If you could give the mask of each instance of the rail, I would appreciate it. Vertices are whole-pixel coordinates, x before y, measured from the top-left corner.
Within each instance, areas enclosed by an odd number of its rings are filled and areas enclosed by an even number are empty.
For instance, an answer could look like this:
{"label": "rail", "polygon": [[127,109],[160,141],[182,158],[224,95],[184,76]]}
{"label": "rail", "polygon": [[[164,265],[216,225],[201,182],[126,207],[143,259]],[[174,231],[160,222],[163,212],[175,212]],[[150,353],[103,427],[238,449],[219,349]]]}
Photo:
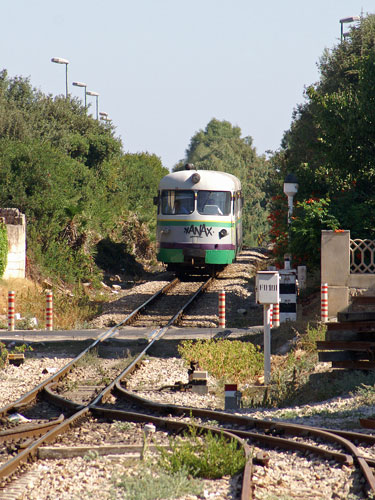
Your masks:
{"label": "rail", "polygon": [[[119,327],[135,317],[142,310],[161,295],[178,283],[178,278],[165,286],[118,324],[114,327],[99,335],[95,341],[60,370],[13,403],[7,405],[0,409],[0,417],[4,418],[13,411],[17,411],[35,401],[40,394],[57,406],[75,412],[71,417],[64,419],[62,416],[46,425],[30,426],[26,429],[17,429],[10,436],[9,432],[4,434],[2,440],[15,439],[28,436],[42,435],[39,438],[8,461],[0,466],[0,480],[10,477],[16,471],[20,465],[25,463],[35,456],[39,447],[43,444],[53,441],[59,435],[67,431],[69,427],[86,418],[90,413],[92,407],[108,395],[120,378],[118,377],[107,386],[96,398],[86,405],[77,404],[52,393],[53,386],[72,370],[82,358],[100,343],[115,335]],[[169,327],[176,323],[183,313],[208,285],[214,278],[210,278],[201,285],[199,289],[171,319],[164,328],[156,328],[148,344],[142,352],[127,368],[121,375],[131,372],[153,344],[166,332]]]}

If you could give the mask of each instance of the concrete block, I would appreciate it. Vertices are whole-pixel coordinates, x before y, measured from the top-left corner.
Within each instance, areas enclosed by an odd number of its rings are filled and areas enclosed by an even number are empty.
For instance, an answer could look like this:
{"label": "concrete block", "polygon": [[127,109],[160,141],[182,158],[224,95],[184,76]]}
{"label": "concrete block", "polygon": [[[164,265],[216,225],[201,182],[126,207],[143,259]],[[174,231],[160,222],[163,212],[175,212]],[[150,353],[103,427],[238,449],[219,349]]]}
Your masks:
{"label": "concrete block", "polygon": [[337,312],[341,311],[347,308],[349,304],[349,289],[345,286],[328,286],[328,316],[333,317],[337,315]]}

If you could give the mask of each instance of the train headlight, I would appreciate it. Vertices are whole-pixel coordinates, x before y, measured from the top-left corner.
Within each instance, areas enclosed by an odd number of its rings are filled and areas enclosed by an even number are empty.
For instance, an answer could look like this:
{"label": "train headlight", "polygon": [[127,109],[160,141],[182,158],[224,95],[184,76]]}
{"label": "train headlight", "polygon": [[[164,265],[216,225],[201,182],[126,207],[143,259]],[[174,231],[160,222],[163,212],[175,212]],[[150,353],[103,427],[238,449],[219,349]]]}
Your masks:
{"label": "train headlight", "polygon": [[226,236],[228,233],[226,229],[222,229],[221,231],[220,229],[219,236],[220,239]]}
{"label": "train headlight", "polygon": [[195,184],[197,184],[200,180],[200,175],[198,173],[194,173],[191,177],[192,182]]}
{"label": "train headlight", "polygon": [[160,232],[162,233],[160,234],[166,235],[170,233],[170,228],[162,228]]}

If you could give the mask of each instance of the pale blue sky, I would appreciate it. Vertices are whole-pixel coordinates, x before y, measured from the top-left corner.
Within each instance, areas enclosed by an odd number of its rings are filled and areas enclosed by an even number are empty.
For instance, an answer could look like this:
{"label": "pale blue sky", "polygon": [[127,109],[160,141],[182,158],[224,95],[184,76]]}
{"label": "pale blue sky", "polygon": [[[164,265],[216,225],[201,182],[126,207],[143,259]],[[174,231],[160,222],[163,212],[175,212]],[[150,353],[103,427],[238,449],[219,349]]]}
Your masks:
{"label": "pale blue sky", "polygon": [[[70,60],[68,68],[69,92],[83,99],[83,89],[71,86],[73,81],[86,82],[89,90],[100,92],[99,109],[109,114],[124,145],[124,151],[153,153],[160,157],[164,166],[170,168],[183,158],[192,136],[212,119],[227,120],[241,128],[243,136],[252,136],[258,154],[279,148],[283,133],[290,126],[293,109],[303,101],[304,87],[318,80],[317,64],[325,48],[332,48],[340,41],[340,18],[375,12],[374,2],[367,0],[185,0],[74,0],[2,0],[2,26],[0,31],[1,69],[7,69],[10,76],[29,77],[32,85],[47,94],[65,94],[65,66],[50,63],[52,56]],[[87,96],[91,113],[95,113],[95,98]]]}

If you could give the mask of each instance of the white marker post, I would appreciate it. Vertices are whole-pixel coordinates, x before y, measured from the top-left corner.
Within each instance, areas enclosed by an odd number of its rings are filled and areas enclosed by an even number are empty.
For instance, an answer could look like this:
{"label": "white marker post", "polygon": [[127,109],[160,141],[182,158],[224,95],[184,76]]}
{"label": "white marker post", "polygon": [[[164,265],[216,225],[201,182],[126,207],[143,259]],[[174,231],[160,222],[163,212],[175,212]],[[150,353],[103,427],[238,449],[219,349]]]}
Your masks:
{"label": "white marker post", "polygon": [[264,380],[265,384],[269,384],[271,376],[271,344],[270,313],[272,304],[278,304],[280,299],[279,294],[279,276],[278,272],[272,271],[262,271],[257,273],[256,278],[256,302],[264,305]]}

